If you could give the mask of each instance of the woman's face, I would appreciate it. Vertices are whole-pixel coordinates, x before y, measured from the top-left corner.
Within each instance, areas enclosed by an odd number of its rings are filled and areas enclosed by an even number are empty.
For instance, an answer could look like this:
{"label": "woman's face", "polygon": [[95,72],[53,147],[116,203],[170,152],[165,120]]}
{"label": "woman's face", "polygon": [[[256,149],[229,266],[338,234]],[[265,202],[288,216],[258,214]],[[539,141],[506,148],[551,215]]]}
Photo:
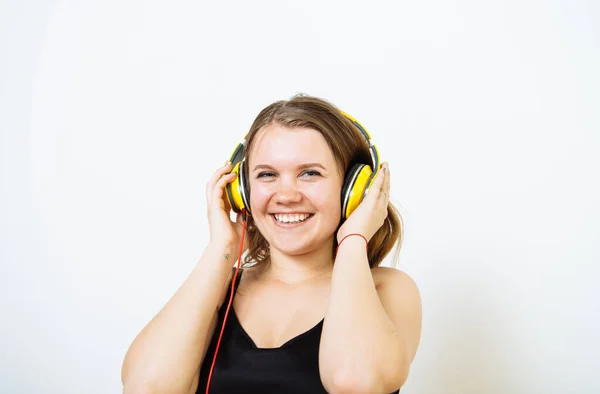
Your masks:
{"label": "woman's face", "polygon": [[250,207],[255,224],[270,246],[285,254],[294,255],[304,254],[326,245],[332,245],[332,238],[341,220],[341,191],[343,180],[331,150],[320,132],[309,128],[289,128],[274,124],[264,128],[257,137],[248,158],[248,175],[250,187]]}

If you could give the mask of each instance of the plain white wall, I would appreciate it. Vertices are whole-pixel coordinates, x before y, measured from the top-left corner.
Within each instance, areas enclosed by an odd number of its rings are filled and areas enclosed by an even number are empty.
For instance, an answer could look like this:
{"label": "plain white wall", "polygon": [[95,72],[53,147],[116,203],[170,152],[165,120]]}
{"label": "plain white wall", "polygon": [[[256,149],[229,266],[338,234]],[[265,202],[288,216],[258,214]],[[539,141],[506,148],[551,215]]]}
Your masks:
{"label": "plain white wall", "polygon": [[518,0],[497,2],[424,0],[420,2],[276,1],[199,2],[117,1],[0,1],[0,142],[1,182],[0,205],[0,393],[120,393],[120,369],[124,354],[134,337],[161,308],[191,271],[208,240],[203,189],[210,174],[223,163],[262,107],[300,91],[325,98],[359,118],[371,132],[392,172],[392,193],[405,219],[406,233],[398,267],[416,279],[422,293],[424,312],[422,343],[403,394],[600,393],[600,295],[596,283],[600,275],[599,151],[600,147],[600,8],[597,2]]}

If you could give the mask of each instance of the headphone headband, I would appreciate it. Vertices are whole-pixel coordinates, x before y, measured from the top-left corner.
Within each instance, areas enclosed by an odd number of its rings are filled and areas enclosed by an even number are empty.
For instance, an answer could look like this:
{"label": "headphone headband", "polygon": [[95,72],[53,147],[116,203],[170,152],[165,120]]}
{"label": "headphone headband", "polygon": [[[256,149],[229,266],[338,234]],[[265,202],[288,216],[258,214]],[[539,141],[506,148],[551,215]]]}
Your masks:
{"label": "headphone headband", "polygon": [[369,147],[369,151],[371,156],[373,172],[377,172],[379,168],[379,153],[377,147],[373,143],[370,134],[364,126],[355,118],[349,114],[345,112],[340,110],[341,113],[353,123],[366,140]]}

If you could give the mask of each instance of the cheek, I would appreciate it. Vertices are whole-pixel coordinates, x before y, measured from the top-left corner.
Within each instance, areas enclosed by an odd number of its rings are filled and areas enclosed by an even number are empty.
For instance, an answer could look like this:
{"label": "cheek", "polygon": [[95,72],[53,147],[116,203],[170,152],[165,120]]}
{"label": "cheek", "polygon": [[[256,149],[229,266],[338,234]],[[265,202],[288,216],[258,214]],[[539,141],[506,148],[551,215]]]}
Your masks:
{"label": "cheek", "polygon": [[306,189],[304,195],[305,193],[306,198],[310,200],[313,206],[317,207],[320,211],[327,210],[331,210],[332,214],[336,208],[339,212],[341,209],[341,197],[340,199],[341,192],[338,188],[330,186],[324,187],[324,185],[320,185],[320,186],[313,188]]}
{"label": "cheek", "polygon": [[254,209],[263,207],[267,204],[268,200],[272,194],[268,188],[263,185],[257,184],[252,184],[250,188],[250,203],[252,210],[254,206]]}

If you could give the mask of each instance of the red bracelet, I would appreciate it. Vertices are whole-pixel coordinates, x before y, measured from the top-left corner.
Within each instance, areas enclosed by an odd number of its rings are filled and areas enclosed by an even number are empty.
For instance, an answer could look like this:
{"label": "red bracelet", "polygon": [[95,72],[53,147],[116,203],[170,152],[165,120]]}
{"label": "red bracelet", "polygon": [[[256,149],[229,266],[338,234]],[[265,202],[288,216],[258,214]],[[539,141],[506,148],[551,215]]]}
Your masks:
{"label": "red bracelet", "polygon": [[363,238],[365,240],[367,252],[368,250],[368,240],[362,235],[358,233],[351,233],[342,238],[338,244],[336,250],[336,256],[339,248],[339,247],[343,241],[347,238],[351,236],[359,236]]}

